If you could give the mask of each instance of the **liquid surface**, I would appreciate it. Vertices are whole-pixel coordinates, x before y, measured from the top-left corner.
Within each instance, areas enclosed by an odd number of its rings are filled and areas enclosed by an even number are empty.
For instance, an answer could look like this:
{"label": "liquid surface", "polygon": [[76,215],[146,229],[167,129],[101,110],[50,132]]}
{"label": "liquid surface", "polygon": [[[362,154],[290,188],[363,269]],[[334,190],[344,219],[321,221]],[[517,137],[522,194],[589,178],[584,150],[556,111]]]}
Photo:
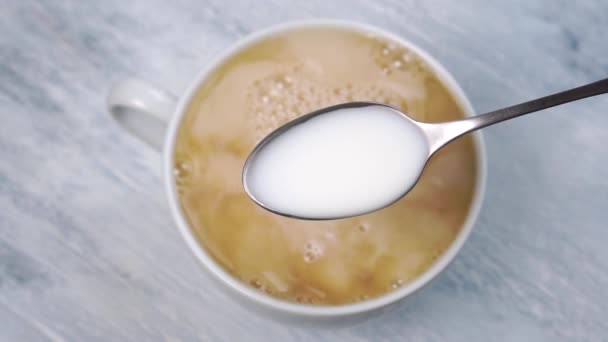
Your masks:
{"label": "liquid surface", "polygon": [[406,285],[429,268],[454,240],[468,212],[474,190],[476,163],[471,137],[460,138],[437,153],[426,167],[418,183],[408,195],[383,210],[354,218],[329,221],[302,221],[275,215],[259,207],[247,196],[242,186],[242,169],[247,156],[261,139],[280,125],[301,115],[335,104],[352,101],[373,101],[391,104],[420,121],[440,122],[461,118],[463,112],[443,85],[413,53],[394,43],[368,35],[340,29],[308,29],[286,33],[258,42],[227,61],[214,72],[192,98],[179,130],[175,153],[175,175],[182,211],[204,249],[229,273],[255,289],[287,301],[313,304],[336,305],[356,302],[379,296]]}
{"label": "liquid surface", "polygon": [[382,106],[368,106],[355,108],[344,108],[321,114],[294,126],[265,142],[250,159],[244,177],[249,193],[266,208],[294,217],[328,219],[354,216],[371,212],[391,204],[398,199],[416,183],[427,159],[429,147],[424,135],[414,123],[393,109]]}

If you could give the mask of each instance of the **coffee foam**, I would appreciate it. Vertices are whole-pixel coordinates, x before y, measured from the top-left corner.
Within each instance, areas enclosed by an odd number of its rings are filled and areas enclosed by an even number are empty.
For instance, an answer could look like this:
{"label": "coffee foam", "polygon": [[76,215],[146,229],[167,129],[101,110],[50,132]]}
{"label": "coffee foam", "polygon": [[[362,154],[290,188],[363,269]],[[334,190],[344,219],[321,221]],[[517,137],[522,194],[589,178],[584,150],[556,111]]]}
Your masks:
{"label": "coffee foam", "polygon": [[[387,104],[406,112],[411,108],[414,112],[410,115],[423,119],[424,110],[421,106],[421,100],[425,98],[424,82],[429,73],[419,59],[405,49],[378,39],[374,39],[374,46],[368,53],[368,59],[374,62],[360,74],[375,74],[383,80],[370,83],[369,79],[362,80],[351,74],[357,74],[355,69],[343,79],[327,79],[327,73],[320,65],[310,62],[276,62],[273,73],[250,83],[246,90],[249,120],[254,128],[257,142],[279,126],[300,116],[328,106],[355,101],[369,101]],[[408,80],[403,84],[398,84],[404,80]]]}

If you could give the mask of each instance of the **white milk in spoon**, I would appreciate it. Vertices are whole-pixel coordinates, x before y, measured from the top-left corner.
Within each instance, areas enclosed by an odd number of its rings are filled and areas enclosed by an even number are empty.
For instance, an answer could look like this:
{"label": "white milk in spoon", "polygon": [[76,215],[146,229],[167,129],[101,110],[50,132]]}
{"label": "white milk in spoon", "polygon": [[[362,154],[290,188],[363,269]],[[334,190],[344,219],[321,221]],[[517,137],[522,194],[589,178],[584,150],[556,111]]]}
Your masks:
{"label": "white milk in spoon", "polygon": [[398,199],[417,182],[428,157],[429,149],[427,141],[420,129],[393,109],[381,105],[355,108],[340,109],[317,116],[291,128],[264,145],[251,161],[245,175],[245,179],[249,192],[259,202],[268,208],[281,213],[297,217],[327,219],[358,215],[385,207]]}

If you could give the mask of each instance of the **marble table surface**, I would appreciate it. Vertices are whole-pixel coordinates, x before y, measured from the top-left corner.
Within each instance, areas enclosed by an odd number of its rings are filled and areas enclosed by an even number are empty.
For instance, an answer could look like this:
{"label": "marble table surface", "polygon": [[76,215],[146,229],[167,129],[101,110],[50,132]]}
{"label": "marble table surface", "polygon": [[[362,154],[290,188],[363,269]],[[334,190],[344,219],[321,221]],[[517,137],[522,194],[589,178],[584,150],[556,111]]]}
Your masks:
{"label": "marble table surface", "polygon": [[474,233],[453,264],[417,300],[400,306],[391,314],[350,328],[323,330],[287,326],[251,315],[219,291],[191,256],[176,230],[162,194],[158,153],[122,131],[106,114],[105,99],[110,84],[128,76],[139,76],[178,94],[211,56],[247,33],[287,20],[323,17],[345,18],[377,25],[410,39],[433,54],[454,74],[480,113],[608,76],[608,2],[601,0],[576,1],[489,1],[339,0],[280,1],[230,0],[108,0],[102,1],[0,0],[0,341],[494,341],[606,341],[608,334],[608,96],[590,98],[485,130],[489,159],[489,176],[486,200]]}

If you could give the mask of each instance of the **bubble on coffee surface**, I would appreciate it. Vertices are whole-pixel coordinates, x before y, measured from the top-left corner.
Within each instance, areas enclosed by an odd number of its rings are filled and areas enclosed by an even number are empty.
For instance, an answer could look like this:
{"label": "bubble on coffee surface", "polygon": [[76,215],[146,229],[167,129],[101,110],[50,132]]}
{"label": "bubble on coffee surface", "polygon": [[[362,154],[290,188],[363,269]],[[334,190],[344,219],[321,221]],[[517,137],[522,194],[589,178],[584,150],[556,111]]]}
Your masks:
{"label": "bubble on coffee surface", "polygon": [[192,165],[187,161],[178,161],[175,163],[174,170],[174,176],[179,180],[183,180],[187,179],[190,175],[192,171]]}
{"label": "bubble on coffee surface", "polygon": [[313,304],[322,302],[322,301],[312,296],[308,295],[297,295],[295,298],[296,302],[300,303],[301,304]]}
{"label": "bubble on coffee surface", "polygon": [[249,286],[256,290],[260,291],[262,293],[268,294],[279,297],[283,291],[277,291],[275,287],[265,278],[251,277],[248,282],[246,279],[240,279],[244,282],[249,284]]}
{"label": "bubble on coffee surface", "polygon": [[173,174],[175,178],[175,182],[178,193],[182,193],[187,186],[189,181],[191,180],[194,169],[193,163],[189,156],[184,154],[176,156],[173,169]]}
{"label": "bubble on coffee surface", "polygon": [[423,61],[418,58],[409,50],[393,42],[389,42],[383,39],[376,38],[374,39],[376,47],[373,51],[374,60],[377,65],[381,67],[383,73],[388,74],[403,72],[407,72],[414,76],[420,76],[424,77],[427,68]]}
{"label": "bubble on coffee surface", "polygon": [[370,299],[370,296],[367,294],[362,294],[358,296],[357,296],[355,300],[356,301],[365,301]]}
{"label": "bubble on coffee surface", "polygon": [[320,242],[316,240],[312,240],[308,242],[305,245],[303,253],[303,258],[306,263],[311,263],[317,260],[324,255],[324,245]]}
{"label": "bubble on coffee surface", "polygon": [[392,289],[396,289],[400,287],[405,283],[404,280],[400,279],[396,279],[391,282],[390,286]]}
{"label": "bubble on coffee surface", "polygon": [[250,280],[249,283],[251,286],[257,289],[260,289],[262,286],[261,280],[254,278]]}
{"label": "bubble on coffee surface", "polygon": [[[252,82],[248,88],[247,95],[249,102],[250,119],[253,123],[256,141],[260,140],[278,127],[302,115],[330,106],[347,102],[362,101],[369,101],[387,104],[406,112],[409,110],[407,100],[397,91],[391,89],[385,81],[349,81],[345,82],[329,80],[321,74],[317,69],[302,63],[280,65],[282,70]],[[372,52],[378,73],[389,79],[400,76],[407,75],[411,83],[422,83],[427,76],[421,61],[413,56],[409,51],[385,40],[376,39]]]}

